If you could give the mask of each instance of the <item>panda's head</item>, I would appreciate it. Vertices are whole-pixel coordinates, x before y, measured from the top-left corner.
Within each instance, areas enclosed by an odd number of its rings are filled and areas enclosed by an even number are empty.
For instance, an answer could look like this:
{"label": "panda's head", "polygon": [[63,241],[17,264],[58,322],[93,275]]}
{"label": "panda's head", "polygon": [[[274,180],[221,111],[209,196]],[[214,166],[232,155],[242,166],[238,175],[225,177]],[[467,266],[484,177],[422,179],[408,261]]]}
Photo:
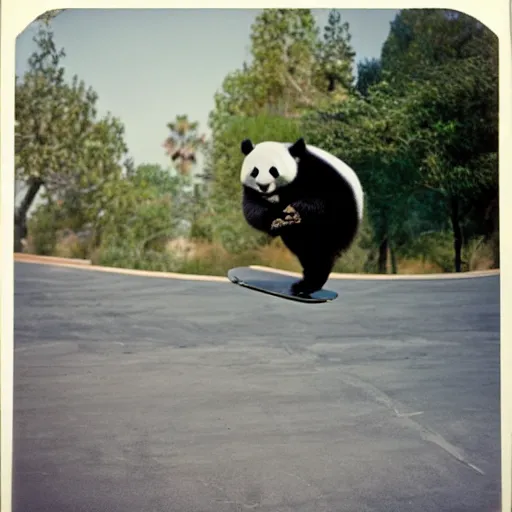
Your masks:
{"label": "panda's head", "polygon": [[295,144],[291,145],[279,142],[267,141],[255,145],[247,138],[241,144],[241,150],[245,157],[242,166],[240,178],[243,185],[254,190],[263,196],[270,199],[277,194],[280,188],[290,184],[295,180],[298,170],[298,158],[302,149],[306,150],[303,139],[299,139]]}

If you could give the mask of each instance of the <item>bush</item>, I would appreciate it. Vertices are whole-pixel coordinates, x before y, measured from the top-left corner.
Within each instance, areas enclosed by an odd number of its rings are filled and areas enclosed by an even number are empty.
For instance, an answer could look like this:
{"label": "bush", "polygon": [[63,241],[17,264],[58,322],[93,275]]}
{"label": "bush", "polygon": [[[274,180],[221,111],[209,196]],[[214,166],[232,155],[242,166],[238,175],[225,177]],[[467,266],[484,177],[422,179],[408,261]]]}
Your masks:
{"label": "bush", "polygon": [[[404,248],[400,250],[399,272],[403,272],[405,267],[409,268],[407,273],[415,273],[411,267],[415,267],[417,273],[443,272],[454,272],[454,252],[453,235],[449,232],[432,232],[426,233],[412,241]],[[469,240],[462,246],[462,271],[483,270],[498,267],[499,263],[496,259],[496,240],[492,236],[488,242],[482,237],[477,237]]]}
{"label": "bush", "polygon": [[427,232],[414,239],[404,247],[402,247],[397,255],[400,260],[413,260],[419,262],[423,265],[427,263],[436,267],[442,272],[454,272],[454,260],[453,235],[448,232]]}
{"label": "bush", "polygon": [[125,268],[141,270],[169,272],[177,272],[178,262],[169,253],[151,250],[139,251],[129,247],[120,245],[115,245],[100,248],[91,255],[91,260],[92,264],[110,267]]}
{"label": "bush", "polygon": [[42,205],[32,214],[28,221],[28,250],[35,254],[48,256],[53,255],[58,241],[58,216],[56,210],[47,205]]}
{"label": "bush", "polygon": [[464,249],[463,254],[463,258],[467,263],[468,270],[472,271],[487,270],[497,268],[499,264],[496,260],[495,253],[496,253],[495,244],[495,239],[492,238],[486,242],[484,237],[479,237],[471,240]]}
{"label": "bush", "polygon": [[347,252],[343,254],[336,263],[333,269],[333,272],[344,273],[366,273],[372,271],[376,271],[368,264],[372,263],[371,254],[369,250],[362,248],[359,244],[355,243]]}
{"label": "bush", "polygon": [[199,241],[212,242],[213,240],[213,225],[212,216],[207,214],[200,214],[193,220],[191,225],[190,232],[190,239]]}
{"label": "bush", "polygon": [[58,240],[52,254],[58,257],[68,258],[87,259],[89,256],[88,240],[82,240],[73,232],[65,230],[63,233],[59,233]]}

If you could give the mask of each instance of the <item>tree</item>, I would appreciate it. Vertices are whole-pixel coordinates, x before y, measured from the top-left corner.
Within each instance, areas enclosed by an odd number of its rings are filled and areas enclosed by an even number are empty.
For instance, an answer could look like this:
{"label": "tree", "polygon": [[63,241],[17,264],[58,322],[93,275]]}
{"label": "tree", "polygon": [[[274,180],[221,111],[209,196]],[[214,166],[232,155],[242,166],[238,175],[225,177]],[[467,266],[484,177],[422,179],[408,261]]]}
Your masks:
{"label": "tree", "polygon": [[21,250],[21,237],[26,230],[27,213],[39,191],[43,189],[49,199],[73,196],[75,201],[81,200],[81,205],[88,205],[91,215],[96,215],[104,204],[105,193],[119,177],[121,172],[121,161],[127,150],[123,139],[124,128],[118,119],[108,115],[104,119],[96,120],[96,108],[97,94],[75,76],[70,84],[64,80],[64,68],[59,64],[65,55],[64,49],[57,50],[53,38],[53,32],[42,26],[34,39],[38,47],[29,60],[29,69],[20,81],[16,76],[15,114],[16,122],[15,145],[15,165],[16,179],[25,185],[26,191],[21,203],[15,212],[15,251]]}
{"label": "tree", "polygon": [[382,66],[388,80],[393,82],[394,86],[428,78],[430,71],[433,67],[468,58],[478,56],[487,61],[498,71],[497,52],[497,37],[481,23],[471,16],[451,10],[443,9],[408,9],[400,11],[392,23],[389,35],[383,45],[381,57]]}
{"label": "tree", "polygon": [[214,95],[215,107],[210,114],[209,123],[214,136],[232,116],[281,115],[285,117],[297,117],[305,110],[314,105],[318,92],[315,82],[315,70],[318,47],[318,30],[310,9],[264,9],[256,18],[251,28],[251,64],[243,63],[242,68],[231,73],[224,79],[221,89]]}
{"label": "tree", "polygon": [[401,11],[394,22],[379,60],[359,62],[356,93],[342,103],[318,108],[304,118],[303,132],[310,143],[317,144],[348,162],[358,172],[366,192],[366,211],[379,247],[379,272],[386,272],[388,249],[396,272],[395,252],[428,229],[443,229],[450,220],[454,237],[455,269],[460,272],[463,231],[471,222],[463,222],[470,212],[483,212],[485,201],[497,193],[497,39],[474,19],[452,11],[426,10]]}
{"label": "tree", "polygon": [[360,61],[357,66],[358,70],[358,73],[356,85],[356,89],[362,96],[367,97],[371,87],[381,82],[383,78],[382,71],[381,60],[373,58],[375,59],[365,59],[364,61]]}
{"label": "tree", "polygon": [[457,272],[462,268],[461,250],[463,243],[463,220],[472,209],[471,204],[490,193],[491,201],[498,198],[497,152],[498,148],[498,64],[497,37],[477,20],[464,14],[449,10],[423,9],[402,11],[393,22],[389,37],[383,46],[382,57],[383,73],[393,85],[397,95],[406,91],[414,91],[410,96],[410,130],[418,134],[417,148],[421,154],[424,186],[437,191],[444,197],[452,225],[454,240],[454,265]]}
{"label": "tree", "polygon": [[177,228],[179,220],[176,216],[172,215],[175,210],[172,197],[169,193],[161,194],[154,186],[147,182],[136,178],[125,178],[118,184],[117,192],[113,198],[105,216],[105,227],[102,239],[99,245],[101,250],[111,247],[122,249],[128,255],[141,254],[146,250],[149,244],[153,243],[160,249],[163,242],[171,237]]}
{"label": "tree", "polygon": [[68,9],[52,9],[54,10],[49,10],[38,16],[34,21],[36,22],[40,22],[46,25],[47,27],[59,14]]}
{"label": "tree", "polygon": [[340,104],[325,110],[320,110],[304,118],[302,130],[309,143],[320,146],[345,161],[356,170],[366,194],[366,214],[370,220],[378,249],[378,266],[380,274],[386,272],[388,251],[391,243],[403,234],[404,222],[417,179],[415,172],[414,155],[410,150],[410,142],[404,132],[406,120],[403,101],[394,98],[386,83],[374,88],[372,95],[365,99],[354,95]]}
{"label": "tree", "polygon": [[197,162],[197,152],[205,146],[205,135],[198,135],[198,122],[191,122],[186,115],[177,115],[174,122],[169,122],[167,126],[170,132],[170,134],[164,143],[164,147],[168,155],[175,164],[178,171],[183,175],[188,174],[192,166]]}
{"label": "tree", "polygon": [[423,186],[436,191],[444,198],[451,221],[454,240],[454,264],[456,272],[460,272],[462,267],[463,223],[474,202],[491,191],[498,193],[498,163],[497,80],[481,59],[465,59],[439,69],[437,75],[432,77],[428,84],[423,84],[409,100],[410,118],[410,129],[415,131],[421,143],[420,150],[422,161],[420,168]]}
{"label": "tree", "polygon": [[267,112],[272,115],[294,116],[298,109],[311,106],[314,99],[312,96],[314,88],[312,81],[312,75],[318,31],[315,21],[310,9],[265,9],[257,17],[252,27],[251,34],[251,47],[253,76],[257,79],[257,84],[266,100]]}
{"label": "tree", "polygon": [[317,81],[319,89],[325,93],[331,99],[341,100],[345,98],[348,92],[352,89],[354,77],[353,70],[355,52],[350,44],[351,36],[348,22],[342,23],[340,11],[332,9],[329,14],[327,24],[324,28],[323,41],[319,42],[317,54],[318,68],[318,76]]}
{"label": "tree", "polygon": [[190,176],[169,169],[165,169],[157,164],[141,164],[136,169],[130,180],[136,189],[148,187],[152,190],[155,197],[160,198],[168,198],[171,204],[171,208],[168,215],[173,221],[173,231],[178,224],[189,225],[193,220],[197,212],[196,196],[196,192]]}
{"label": "tree", "polygon": [[231,73],[224,79],[221,89],[214,96],[215,106],[209,117],[209,124],[215,137],[232,116],[278,115],[295,118],[322,103],[344,99],[353,80],[352,71],[354,52],[350,44],[349,25],[342,22],[340,14],[334,10],[330,13],[328,23],[324,29],[323,40],[319,40],[319,31],[310,9],[265,9],[256,18],[251,28],[251,64],[243,63],[242,68]]}
{"label": "tree", "polygon": [[214,107],[209,115],[208,124],[214,134],[220,131],[229,120],[232,117],[243,115],[252,116],[264,111],[266,107],[266,100],[261,87],[256,87],[257,77],[253,69],[244,62],[242,69],[233,71],[226,76],[223,81],[220,90],[215,92],[214,97]]}

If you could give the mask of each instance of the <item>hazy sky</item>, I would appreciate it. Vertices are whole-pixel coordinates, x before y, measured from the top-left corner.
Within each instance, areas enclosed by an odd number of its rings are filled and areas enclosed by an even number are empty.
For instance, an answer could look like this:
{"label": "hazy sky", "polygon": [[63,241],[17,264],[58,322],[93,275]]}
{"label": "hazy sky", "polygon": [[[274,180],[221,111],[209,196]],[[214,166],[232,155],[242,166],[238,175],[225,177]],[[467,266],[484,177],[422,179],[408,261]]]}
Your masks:
{"label": "hazy sky", "polygon": [[[66,48],[64,63],[69,80],[75,73],[99,94],[98,106],[100,114],[110,111],[121,119],[126,128],[126,141],[135,163],[152,162],[169,165],[161,145],[167,135],[166,124],[178,114],[188,114],[190,119],[199,121],[201,131],[208,133],[206,124],[209,111],[213,108],[213,95],[229,72],[239,68],[248,57],[250,27],[259,10],[249,9],[177,9],[155,10],[125,9],[121,10],[97,9],[73,9],[61,13],[52,23],[57,46]],[[341,10],[344,21],[349,22],[356,61],[379,56],[381,46],[388,34],[391,20],[396,16],[397,10]],[[31,26],[18,36],[16,50],[16,74],[23,74],[28,58],[35,48],[33,41],[35,27]],[[320,28],[327,22],[328,9],[313,9]]]}

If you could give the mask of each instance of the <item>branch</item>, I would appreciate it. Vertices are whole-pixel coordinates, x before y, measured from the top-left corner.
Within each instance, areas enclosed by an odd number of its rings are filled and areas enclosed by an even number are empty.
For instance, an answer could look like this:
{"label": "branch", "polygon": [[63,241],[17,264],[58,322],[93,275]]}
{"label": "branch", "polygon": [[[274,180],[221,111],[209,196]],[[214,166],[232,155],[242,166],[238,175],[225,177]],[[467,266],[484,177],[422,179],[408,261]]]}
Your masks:
{"label": "branch", "polygon": [[313,100],[307,97],[302,89],[292,77],[289,73],[286,73],[286,78],[287,78],[289,82],[302,97],[303,101],[309,106],[313,106],[314,104]]}
{"label": "branch", "polygon": [[42,185],[43,185],[43,181],[38,178],[34,178],[28,181],[28,189],[20,205],[16,210],[15,214],[18,219],[25,219],[27,213]]}
{"label": "branch", "polygon": [[43,22],[45,25],[49,25],[52,19],[56,18],[59,14],[68,9],[52,9],[54,10],[49,10],[38,16],[34,21],[37,22]]}

